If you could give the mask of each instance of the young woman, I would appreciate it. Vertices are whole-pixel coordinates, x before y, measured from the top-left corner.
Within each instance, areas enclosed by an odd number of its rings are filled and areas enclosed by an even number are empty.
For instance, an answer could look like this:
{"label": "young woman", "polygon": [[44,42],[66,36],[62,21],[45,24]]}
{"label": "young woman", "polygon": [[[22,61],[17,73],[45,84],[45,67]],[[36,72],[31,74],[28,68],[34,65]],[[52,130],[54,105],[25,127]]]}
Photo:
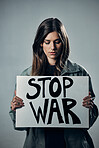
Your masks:
{"label": "young woman", "polygon": [[[28,76],[32,75],[33,76],[41,76],[45,75],[56,76],[54,75],[61,76],[89,76],[89,94],[88,96],[84,96],[81,101],[83,106],[87,108],[89,108],[89,127],[91,127],[95,121],[98,115],[98,110],[96,106],[93,102],[93,98],[95,98],[95,95],[92,88],[91,79],[89,75],[85,69],[75,63],[73,63],[68,59],[70,51],[68,37],[65,29],[62,23],[56,18],[48,18],[42,22],[38,28],[36,36],[33,45],[33,62],[32,66],[23,71],[24,72],[20,75]],[[70,128],[72,129],[66,128],[25,128],[24,130],[26,130],[27,134],[26,139],[24,144],[24,148],[76,148],[94,148],[94,146],[91,138],[87,131],[88,129],[77,129]],[[15,95],[11,103],[11,108],[10,115],[13,121],[15,127],[15,122],[16,109],[24,106],[24,103],[21,98],[17,97],[15,92]],[[14,128],[18,130],[22,130],[23,129],[20,129]]]}

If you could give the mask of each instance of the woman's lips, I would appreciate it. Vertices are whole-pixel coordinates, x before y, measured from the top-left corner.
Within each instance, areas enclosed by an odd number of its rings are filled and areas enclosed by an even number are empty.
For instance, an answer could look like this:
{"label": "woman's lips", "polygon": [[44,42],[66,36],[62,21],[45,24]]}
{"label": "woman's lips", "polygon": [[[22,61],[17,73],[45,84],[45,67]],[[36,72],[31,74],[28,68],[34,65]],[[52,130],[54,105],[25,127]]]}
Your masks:
{"label": "woman's lips", "polygon": [[51,55],[55,55],[57,53],[55,52],[49,52]]}

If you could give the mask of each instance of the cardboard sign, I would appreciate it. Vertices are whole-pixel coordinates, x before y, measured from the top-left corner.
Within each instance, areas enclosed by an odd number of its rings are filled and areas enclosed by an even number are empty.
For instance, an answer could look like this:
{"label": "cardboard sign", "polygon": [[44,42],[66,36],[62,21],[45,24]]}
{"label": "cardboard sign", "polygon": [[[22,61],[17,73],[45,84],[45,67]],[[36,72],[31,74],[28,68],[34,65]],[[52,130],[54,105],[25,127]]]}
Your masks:
{"label": "cardboard sign", "polygon": [[21,108],[16,110],[16,127],[62,127],[66,128],[70,127],[75,128],[73,127],[82,128],[88,128],[89,126],[89,109],[82,106],[83,98],[89,94],[89,81],[88,76],[17,76],[17,87],[16,92],[17,90],[17,96],[23,99],[25,106]]}

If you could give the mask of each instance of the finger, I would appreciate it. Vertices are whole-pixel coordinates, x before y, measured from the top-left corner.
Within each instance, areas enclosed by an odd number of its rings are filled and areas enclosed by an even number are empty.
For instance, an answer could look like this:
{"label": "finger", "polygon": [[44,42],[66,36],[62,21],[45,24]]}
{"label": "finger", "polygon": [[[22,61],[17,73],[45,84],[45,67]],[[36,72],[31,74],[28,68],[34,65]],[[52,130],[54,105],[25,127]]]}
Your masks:
{"label": "finger", "polygon": [[20,100],[24,101],[22,99],[17,96],[14,96],[14,100],[19,100],[22,101]]}
{"label": "finger", "polygon": [[22,102],[14,102],[13,105],[17,105],[20,106],[25,104]]}
{"label": "finger", "polygon": [[23,100],[21,99],[22,100],[14,98],[11,102],[11,104],[15,104],[13,105],[20,104],[24,104]]}
{"label": "finger", "polygon": [[15,109],[18,108],[25,106],[22,104],[15,104],[17,105],[13,105]]}
{"label": "finger", "polygon": [[83,105],[86,105],[84,106],[89,105],[93,105],[93,102],[89,101],[85,101],[84,103],[83,101]]}
{"label": "finger", "polygon": [[91,109],[89,108],[93,108],[93,105],[82,105],[85,107]]}
{"label": "finger", "polygon": [[90,101],[85,101],[82,103],[82,107],[83,106],[87,108],[93,108],[94,103]]}
{"label": "finger", "polygon": [[15,95],[12,101],[13,102],[17,102],[18,101],[22,102],[24,101],[20,98],[16,96]]}
{"label": "finger", "polygon": [[90,98],[86,100],[83,100],[83,103],[88,103],[93,102],[91,98]]}
{"label": "finger", "polygon": [[15,103],[11,102],[11,110],[15,110],[17,108],[23,107],[24,105],[24,103],[23,102],[19,103],[21,102],[13,102]]}
{"label": "finger", "polygon": [[88,104],[92,104],[93,105],[94,104],[92,98],[86,98],[88,99],[83,99],[83,103]]}
{"label": "finger", "polygon": [[11,104],[18,105],[23,105],[25,103],[21,100],[15,99],[17,100],[11,101]]}
{"label": "finger", "polygon": [[16,111],[16,109],[20,108],[24,107],[22,106],[18,107],[20,106],[11,106],[11,110]]}
{"label": "finger", "polygon": [[23,102],[23,100],[21,98],[17,97],[16,96],[15,102]]}
{"label": "finger", "polygon": [[91,98],[91,95],[89,95],[85,97],[84,96],[83,100],[86,100]]}
{"label": "finger", "polygon": [[85,107],[90,109],[93,108],[93,105],[82,105]]}

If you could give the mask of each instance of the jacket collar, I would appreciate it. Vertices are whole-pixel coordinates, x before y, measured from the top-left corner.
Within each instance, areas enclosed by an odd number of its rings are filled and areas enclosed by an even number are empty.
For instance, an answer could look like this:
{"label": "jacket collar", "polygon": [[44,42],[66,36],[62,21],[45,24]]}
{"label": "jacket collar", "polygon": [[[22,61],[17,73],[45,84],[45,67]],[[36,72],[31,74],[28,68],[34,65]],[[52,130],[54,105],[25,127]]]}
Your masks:
{"label": "jacket collar", "polygon": [[65,65],[61,73],[61,75],[65,75],[63,74],[67,73],[71,74],[69,73],[75,73],[80,71],[80,70],[79,66],[75,63],[73,63],[69,60],[68,59],[65,63]]}

